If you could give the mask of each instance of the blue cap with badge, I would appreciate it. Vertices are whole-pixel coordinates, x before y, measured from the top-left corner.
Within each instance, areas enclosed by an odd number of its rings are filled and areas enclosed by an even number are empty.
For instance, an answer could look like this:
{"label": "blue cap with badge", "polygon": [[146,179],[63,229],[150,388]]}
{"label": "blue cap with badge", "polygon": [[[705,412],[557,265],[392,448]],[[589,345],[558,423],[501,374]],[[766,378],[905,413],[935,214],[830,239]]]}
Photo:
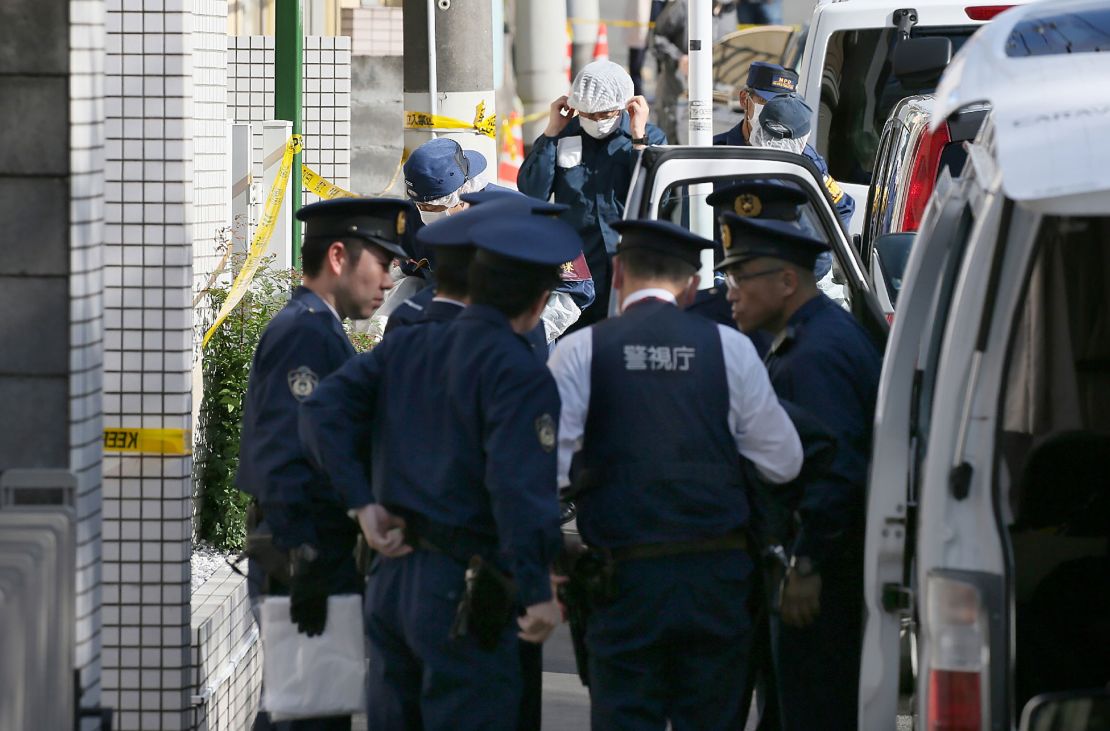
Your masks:
{"label": "blue cap with badge", "polygon": [[471,150],[465,150],[451,138],[435,138],[423,144],[413,151],[403,168],[408,196],[418,202],[426,202],[447,196],[459,189],[466,181],[473,178],[485,170],[487,163],[482,153]]}
{"label": "blue cap with badge", "polygon": [[801,216],[801,207],[808,203],[808,198],[804,192],[790,185],[777,182],[749,181],[734,184],[716,191],[706,198],[706,202],[720,213],[731,211],[742,217],[767,218],[789,221],[798,221]]}
{"label": "blue cap with badge", "polygon": [[296,213],[297,218],[305,223],[305,237],[360,238],[380,247],[399,257],[408,256],[404,248],[410,241],[411,233],[419,219],[418,211],[410,201],[393,198],[368,198],[354,197],[322,201],[302,207]]}
{"label": "blue cap with badge", "polygon": [[425,246],[467,246],[474,245],[471,236],[475,223],[493,221],[498,217],[515,214],[556,216],[568,209],[566,205],[549,203],[520,194],[511,192],[500,194],[487,198],[485,203],[475,204],[463,211],[426,225],[417,233],[416,238],[419,243]]}
{"label": "blue cap with badge", "polygon": [[644,250],[677,258],[696,268],[700,267],[700,251],[713,248],[713,242],[669,221],[640,219],[614,221],[611,227],[622,234],[617,246],[617,253],[633,250]]}
{"label": "blue cap with badge", "polygon": [[796,93],[799,78],[797,73],[778,64],[759,61],[754,61],[749,67],[747,78],[747,86],[768,102],[781,94],[792,94]]}
{"label": "blue cap with badge", "polygon": [[528,264],[560,266],[575,259],[582,251],[582,240],[576,229],[558,218],[517,212],[505,214],[498,214],[494,220],[480,219],[471,227],[469,235],[473,243],[479,250]]}
{"label": "blue cap with badge", "polygon": [[724,269],[753,259],[765,257],[779,259],[807,269],[813,269],[818,256],[830,248],[826,242],[812,237],[790,222],[772,219],[760,219],[741,216],[727,212],[721,216],[721,233],[724,259],[716,265],[716,269]]}
{"label": "blue cap with badge", "polygon": [[767,103],[761,111],[758,122],[765,133],[776,139],[800,139],[809,134],[811,130],[812,110],[804,100],[795,95],[781,95]]}

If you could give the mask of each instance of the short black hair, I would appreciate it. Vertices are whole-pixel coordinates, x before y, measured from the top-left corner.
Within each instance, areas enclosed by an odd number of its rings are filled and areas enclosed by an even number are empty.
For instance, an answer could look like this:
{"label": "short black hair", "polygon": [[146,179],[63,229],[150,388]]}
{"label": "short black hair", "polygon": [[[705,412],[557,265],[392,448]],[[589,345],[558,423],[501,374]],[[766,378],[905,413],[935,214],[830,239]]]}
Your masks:
{"label": "short black hair", "polygon": [[305,238],[301,250],[301,262],[303,274],[309,277],[315,277],[320,273],[328,250],[333,243],[338,242],[343,244],[350,264],[356,265],[367,243],[361,239],[355,238],[338,238],[331,236],[311,236]]}
{"label": "short black hair", "polygon": [[526,312],[542,294],[555,288],[561,281],[559,265],[542,265],[529,263],[480,250],[475,256],[469,270],[470,298],[472,303],[494,307],[509,318],[514,318]]}
{"label": "short black hair", "polygon": [[698,272],[697,268],[677,257],[659,253],[648,249],[635,248],[623,251],[618,254],[624,270],[630,276],[640,279],[660,279],[677,283],[683,283]]}
{"label": "short black hair", "polygon": [[434,273],[437,285],[437,293],[462,297],[469,297],[470,290],[469,269],[477,251],[471,246],[436,246],[434,250],[435,264]]}

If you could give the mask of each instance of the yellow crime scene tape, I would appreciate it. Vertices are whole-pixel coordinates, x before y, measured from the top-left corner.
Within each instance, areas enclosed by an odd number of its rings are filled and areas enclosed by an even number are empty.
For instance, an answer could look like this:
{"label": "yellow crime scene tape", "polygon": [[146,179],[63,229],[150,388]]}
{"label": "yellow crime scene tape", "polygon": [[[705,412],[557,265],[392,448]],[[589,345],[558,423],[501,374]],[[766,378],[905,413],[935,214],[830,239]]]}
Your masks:
{"label": "yellow crime scene tape", "polygon": [[429,113],[406,111],[404,127],[408,129],[443,130],[472,130],[477,133],[492,138],[496,137],[496,115],[485,116],[485,105],[484,101],[476,105],[474,121],[470,122],[440,115],[433,115]]}
{"label": "yellow crime scene tape", "polygon": [[183,429],[123,428],[105,428],[103,435],[103,451],[117,453],[139,453],[173,455],[187,455],[192,453],[191,431]]}
{"label": "yellow crime scene tape", "polygon": [[201,345],[203,349],[226,318],[242,299],[246,292],[262,259],[274,230],[291,174],[294,155],[301,150],[302,140],[301,135],[292,135],[286,143],[278,173],[268,193],[263,213],[250,246],[247,257],[212,325],[205,334]]}
{"label": "yellow crime scene tape", "polygon": [[650,28],[654,27],[654,21],[645,21],[587,18],[581,18],[569,17],[566,22],[577,25],[593,25],[604,24],[608,26],[622,28],[640,28],[645,27]]}
{"label": "yellow crime scene tape", "polygon": [[359,196],[332,183],[306,165],[301,165],[303,186],[307,191],[327,200],[339,198],[351,198]]}

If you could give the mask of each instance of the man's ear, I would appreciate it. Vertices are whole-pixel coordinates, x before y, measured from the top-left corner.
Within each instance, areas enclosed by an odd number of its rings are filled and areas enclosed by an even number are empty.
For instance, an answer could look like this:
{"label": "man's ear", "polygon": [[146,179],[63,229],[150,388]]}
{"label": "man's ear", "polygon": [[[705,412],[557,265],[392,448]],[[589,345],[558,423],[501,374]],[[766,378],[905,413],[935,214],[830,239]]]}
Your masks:
{"label": "man's ear", "polygon": [[612,289],[623,291],[623,278],[624,280],[623,266],[620,255],[618,253],[613,260]]}
{"label": "man's ear", "polygon": [[783,292],[785,297],[793,296],[800,289],[800,276],[797,268],[792,265],[786,265],[781,274],[783,286]]}
{"label": "man's ear", "polygon": [[335,276],[339,276],[342,272],[344,265],[348,258],[348,252],[344,243],[337,240],[331,243],[328,248],[325,259],[326,266]]}
{"label": "man's ear", "polygon": [[678,298],[678,304],[683,308],[689,307],[695,301],[700,281],[700,274],[695,274],[690,279],[687,285]]}

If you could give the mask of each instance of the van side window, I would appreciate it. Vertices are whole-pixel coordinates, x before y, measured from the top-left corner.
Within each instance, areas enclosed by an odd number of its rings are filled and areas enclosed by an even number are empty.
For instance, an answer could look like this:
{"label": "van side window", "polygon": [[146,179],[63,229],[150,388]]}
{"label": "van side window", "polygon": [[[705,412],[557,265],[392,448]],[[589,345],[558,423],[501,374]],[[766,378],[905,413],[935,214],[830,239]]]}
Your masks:
{"label": "van side window", "polygon": [[1010,509],[1009,537],[1012,557],[1011,580],[1016,610],[1016,666],[1014,672],[1017,710],[1035,694],[1065,689],[1104,686],[1110,679],[1108,620],[1110,616],[1110,217],[1045,217],[1038,233],[1035,255],[1008,346],[1007,372],[999,405],[996,487],[1002,510]]}
{"label": "van side window", "polygon": [[[821,81],[821,93],[815,147],[827,159],[832,177],[841,182],[869,185],[872,180],[877,148],[883,127],[890,112],[898,101],[910,95],[932,93],[933,89],[919,86],[907,88],[892,74],[891,56],[898,39],[894,27],[884,28],[835,32],[829,38]],[[953,52],[958,50],[975,29],[967,27],[926,27],[913,29],[912,37],[948,37],[952,42]]]}

